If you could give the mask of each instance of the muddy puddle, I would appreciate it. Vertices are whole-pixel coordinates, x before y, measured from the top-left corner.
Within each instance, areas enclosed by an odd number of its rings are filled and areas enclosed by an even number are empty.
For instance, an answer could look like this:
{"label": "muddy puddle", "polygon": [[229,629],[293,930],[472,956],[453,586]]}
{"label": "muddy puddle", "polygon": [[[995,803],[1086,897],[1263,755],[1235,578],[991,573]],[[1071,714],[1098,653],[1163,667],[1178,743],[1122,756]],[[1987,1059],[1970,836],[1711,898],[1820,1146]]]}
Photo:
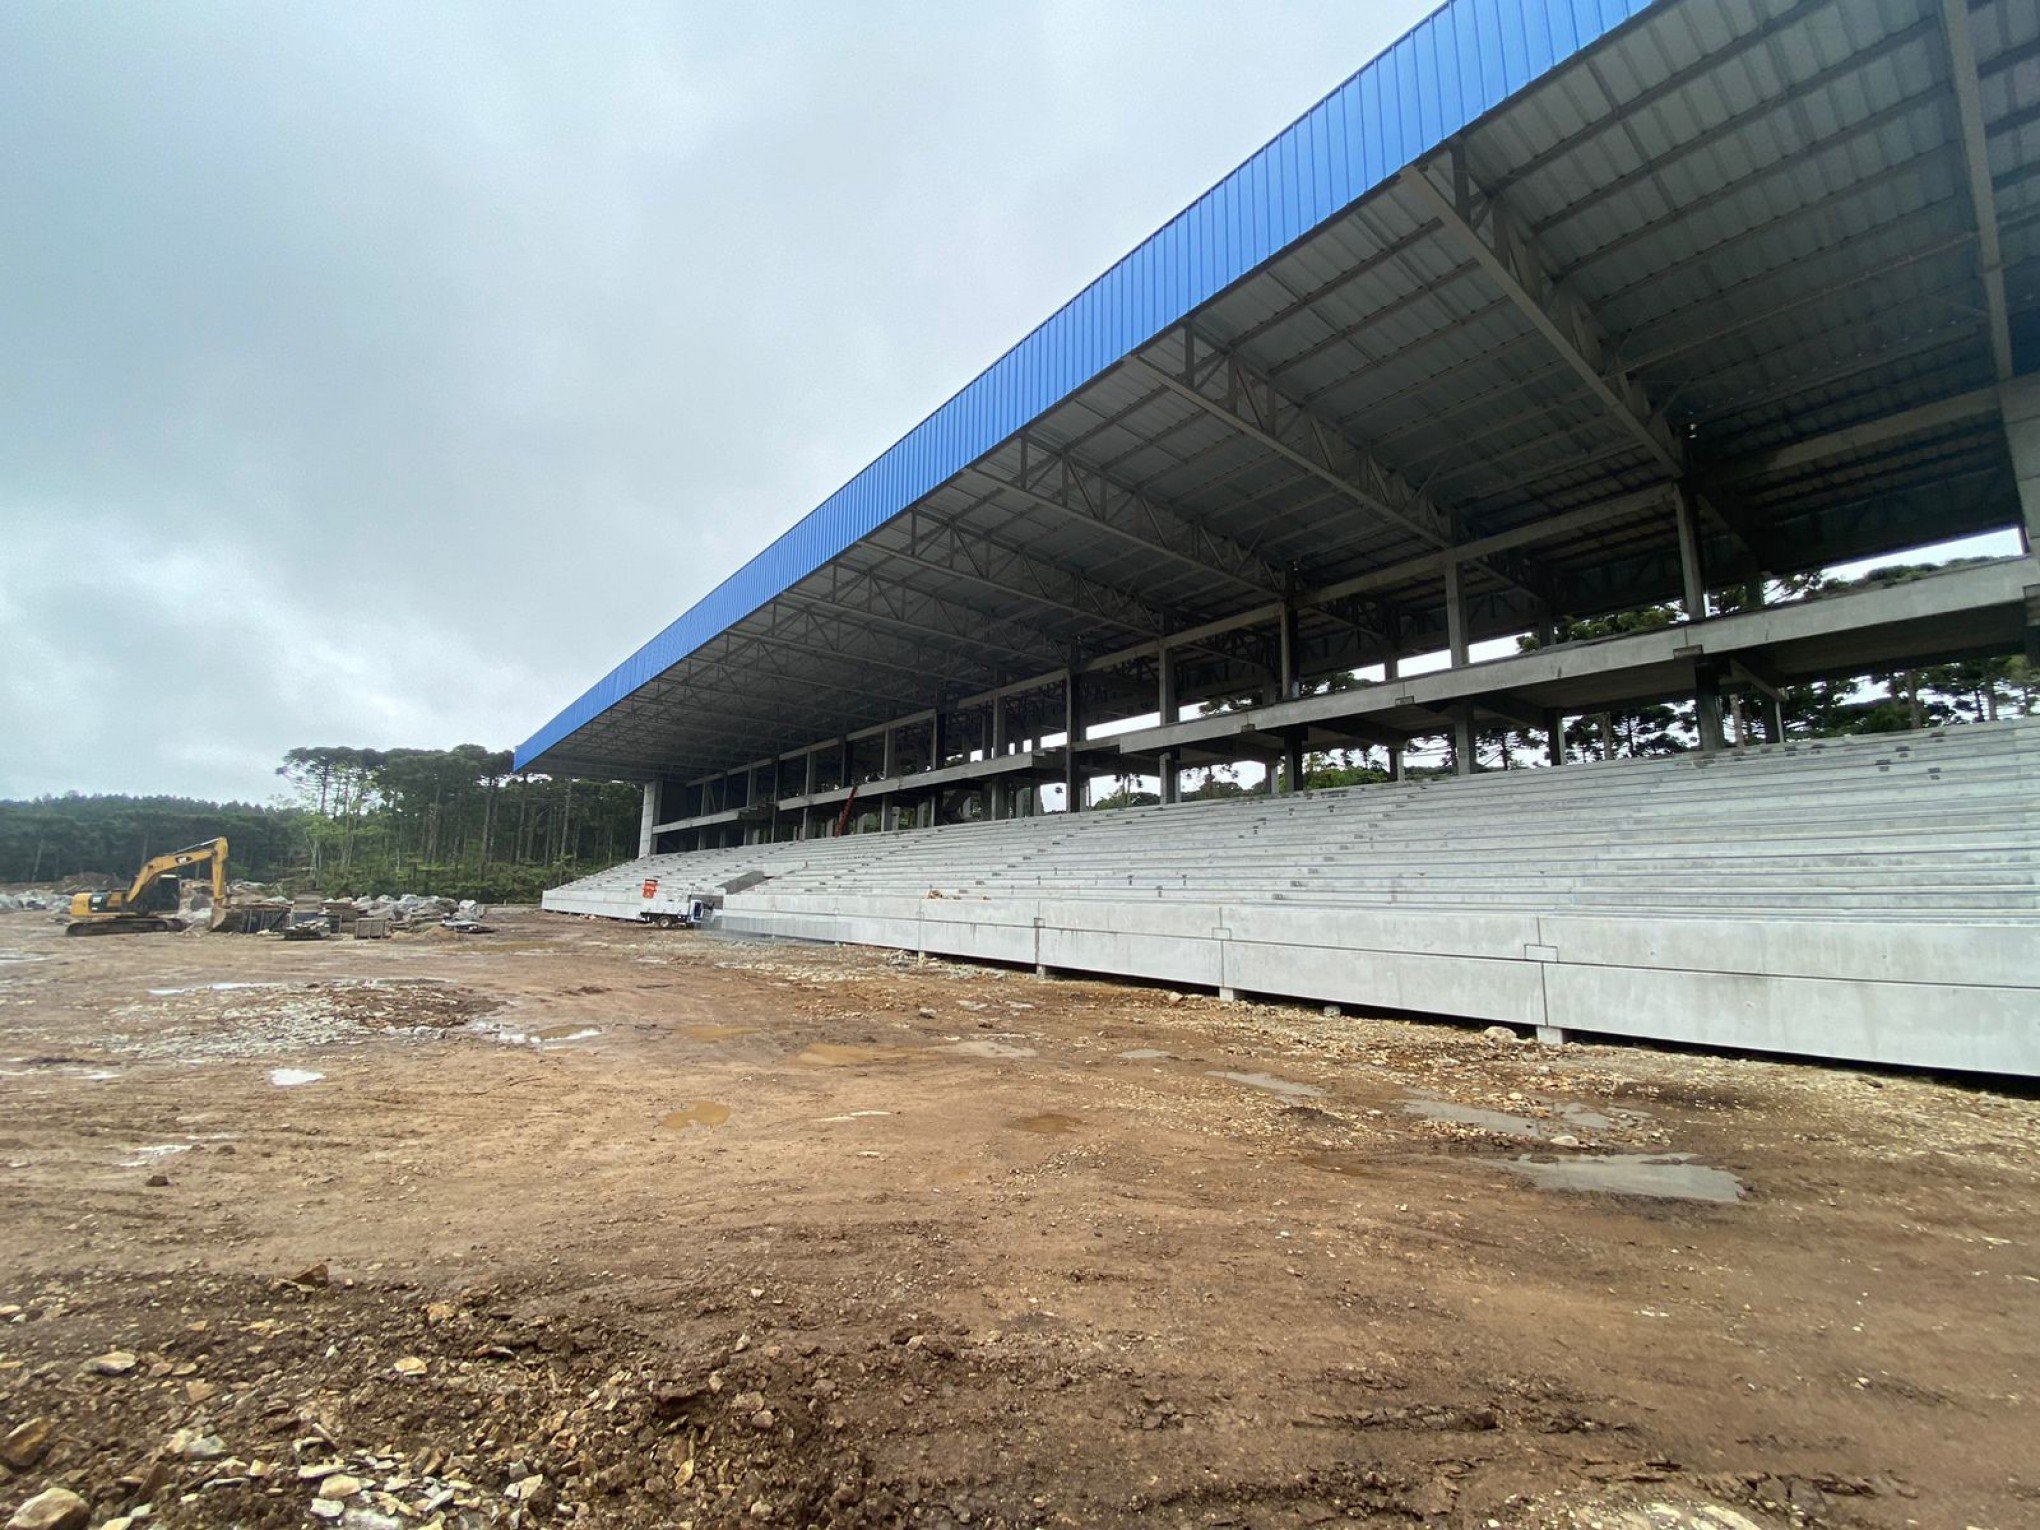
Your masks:
{"label": "muddy puddle", "polygon": [[974,1038],[945,1044],[940,1050],[953,1054],[987,1059],[1004,1060],[1028,1058],[1038,1055],[1036,1049],[1015,1043],[992,1038]]}
{"label": "muddy puddle", "polygon": [[1429,1120],[1463,1124],[1505,1135],[1538,1140],[1585,1131],[1603,1131],[1615,1125],[1609,1116],[1581,1105],[1570,1103],[1554,1105],[1552,1119],[1541,1119],[1429,1097],[1418,1097],[1403,1101],[1403,1112]]}
{"label": "muddy puddle", "polygon": [[599,1027],[569,1024],[549,1027],[530,1033],[530,1039],[539,1044],[552,1044],[592,1039],[603,1034]]}
{"label": "muddy puddle", "polygon": [[1078,1130],[1081,1124],[1077,1117],[1055,1112],[1045,1112],[1011,1119],[1007,1124],[1012,1128],[1026,1132],[1043,1135],[1059,1135],[1072,1133]]}
{"label": "muddy puddle", "polygon": [[813,1066],[842,1067],[873,1063],[894,1063],[907,1061],[922,1055],[922,1049],[914,1047],[876,1044],[843,1044],[818,1042],[810,1044],[794,1057],[793,1061]]}
{"label": "muddy puddle", "polygon": [[1542,1159],[1525,1154],[1503,1166],[1528,1178],[1536,1188],[1730,1204],[1741,1200],[1745,1188],[1734,1174],[1696,1162],[1687,1154],[1621,1154]]}
{"label": "muddy puddle", "polygon": [[695,1127],[716,1128],[726,1124],[731,1115],[731,1107],[723,1103],[703,1100],[665,1115],[660,1122],[662,1127],[686,1130]]}
{"label": "muddy puddle", "polygon": [[1328,1092],[1323,1088],[1261,1072],[1210,1070],[1206,1075],[1289,1098],[1322,1098]]}
{"label": "muddy puddle", "polygon": [[1299,1155],[1296,1161],[1304,1167],[1321,1172],[1355,1179],[1374,1177],[1378,1171],[1361,1154],[1335,1151],[1316,1151]]}
{"label": "muddy puddle", "polygon": [[704,1043],[714,1043],[753,1034],[753,1028],[711,1023],[700,1023],[678,1027],[678,1034],[685,1040]]}

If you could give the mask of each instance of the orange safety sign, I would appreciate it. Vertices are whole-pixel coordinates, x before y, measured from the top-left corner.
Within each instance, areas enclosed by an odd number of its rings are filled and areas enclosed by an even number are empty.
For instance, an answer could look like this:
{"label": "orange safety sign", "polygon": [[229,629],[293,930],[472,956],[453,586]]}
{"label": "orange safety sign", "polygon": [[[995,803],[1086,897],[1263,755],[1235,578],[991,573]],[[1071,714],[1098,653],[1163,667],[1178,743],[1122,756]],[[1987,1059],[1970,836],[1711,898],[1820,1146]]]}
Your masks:
{"label": "orange safety sign", "polygon": [[648,878],[643,881],[642,888],[642,896],[649,899],[656,895],[659,885],[658,878]]}

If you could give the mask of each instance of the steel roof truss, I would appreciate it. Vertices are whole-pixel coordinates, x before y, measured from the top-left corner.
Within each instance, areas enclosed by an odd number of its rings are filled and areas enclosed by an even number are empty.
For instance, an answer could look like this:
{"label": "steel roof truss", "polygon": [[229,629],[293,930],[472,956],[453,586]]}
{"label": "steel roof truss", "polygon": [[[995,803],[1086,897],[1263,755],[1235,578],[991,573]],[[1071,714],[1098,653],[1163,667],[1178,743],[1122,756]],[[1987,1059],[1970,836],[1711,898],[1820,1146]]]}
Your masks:
{"label": "steel roof truss", "polygon": [[1195,569],[1261,595],[1281,592],[1283,575],[1244,546],[1208,528],[1194,518],[1112,478],[1069,453],[1048,446],[1023,432],[1018,443],[1018,474],[1006,475],[984,462],[970,470],[1041,507],[1093,524],[1126,542],[1169,557]]}
{"label": "steel roof truss", "polygon": [[1981,106],[1979,80],[1966,0],[1943,0],[1942,11],[1961,130],[1961,141],[1971,207],[1978,240],[1980,276],[1989,323],[1988,333],[1997,380],[2003,384],[2014,376],[2000,231]]}
{"label": "steel roof truss", "polygon": [[933,571],[981,585],[1090,622],[1100,621],[1138,633],[1157,635],[1166,629],[1171,618],[1128,591],[1037,556],[987,534],[965,530],[916,507],[888,529],[905,532],[906,549],[882,545],[887,554]]}
{"label": "steel roof truss", "polygon": [[1412,485],[1245,364],[1231,351],[1206,344],[1200,355],[1198,338],[1187,324],[1175,329],[1185,364],[1181,374],[1165,370],[1137,351],[1124,363],[1156,377],[1178,395],[1340,493],[1436,547],[1448,546],[1453,538],[1446,514]]}

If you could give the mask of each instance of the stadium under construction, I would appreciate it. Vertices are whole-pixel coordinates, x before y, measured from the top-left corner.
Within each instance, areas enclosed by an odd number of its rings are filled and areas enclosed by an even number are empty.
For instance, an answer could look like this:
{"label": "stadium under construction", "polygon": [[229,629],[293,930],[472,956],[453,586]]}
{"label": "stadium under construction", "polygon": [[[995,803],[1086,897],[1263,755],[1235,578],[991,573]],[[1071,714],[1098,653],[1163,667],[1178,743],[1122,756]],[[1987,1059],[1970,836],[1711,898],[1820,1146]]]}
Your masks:
{"label": "stadium under construction", "polygon": [[[522,746],[518,767],[645,784],[640,859],[546,895],[546,908],[635,919],[702,906],[722,927],[1527,1026],[1911,1065],[2040,1075],[2040,718],[1830,740],[1788,735],[1777,701],[1796,683],[2035,651],[2040,599],[2040,8],[2024,0],[1450,0],[1083,292]],[[1829,598],[1788,598],[1789,576],[1998,530],[2020,553]],[[1688,707],[1690,751],[1638,761],[1566,744],[1569,723],[1660,701]],[[1393,780],[1301,791],[1308,755],[1371,748]],[[1267,769],[1268,794],[1179,802],[1185,773],[1251,761]],[[1494,737],[1546,737],[1551,769],[1481,769]],[[1157,805],[1085,812],[1095,780],[1151,779]],[[1580,639],[1579,621],[1657,604],[1680,621]],[[1414,741],[1433,741],[1450,774],[1405,772]]]}

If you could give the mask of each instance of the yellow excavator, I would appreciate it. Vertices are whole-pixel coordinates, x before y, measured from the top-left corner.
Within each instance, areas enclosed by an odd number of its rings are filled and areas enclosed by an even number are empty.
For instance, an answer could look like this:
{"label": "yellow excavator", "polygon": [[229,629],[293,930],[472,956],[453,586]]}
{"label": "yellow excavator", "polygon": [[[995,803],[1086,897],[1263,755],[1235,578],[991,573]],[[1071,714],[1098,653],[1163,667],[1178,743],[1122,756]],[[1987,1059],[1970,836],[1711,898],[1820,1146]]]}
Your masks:
{"label": "yellow excavator", "polygon": [[228,841],[221,837],[154,858],[143,865],[126,891],[81,892],[72,896],[65,933],[70,936],[162,932],[181,928],[174,917],[180,905],[180,869],[209,863],[212,895],[210,927],[217,930],[227,915],[227,881]]}

